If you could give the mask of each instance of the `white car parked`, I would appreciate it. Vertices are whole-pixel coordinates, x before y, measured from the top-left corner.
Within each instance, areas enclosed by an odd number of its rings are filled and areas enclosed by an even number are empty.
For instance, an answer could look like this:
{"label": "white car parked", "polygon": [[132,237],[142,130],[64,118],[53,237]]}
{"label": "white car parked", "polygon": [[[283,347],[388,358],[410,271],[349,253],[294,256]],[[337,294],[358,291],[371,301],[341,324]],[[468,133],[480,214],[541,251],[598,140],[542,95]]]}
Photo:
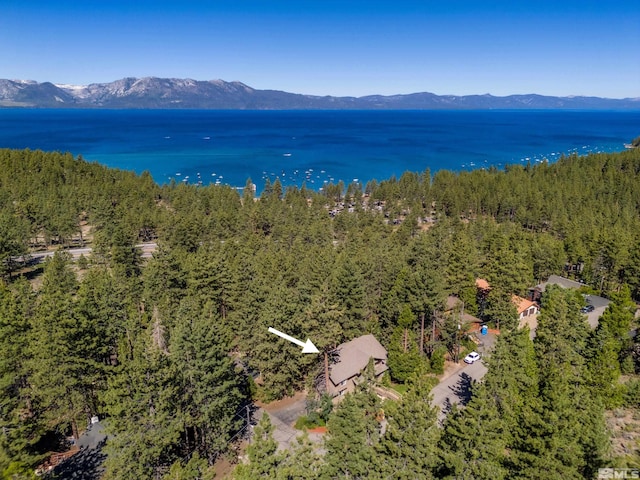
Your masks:
{"label": "white car parked", "polygon": [[470,353],[464,358],[464,362],[468,364],[472,364],[479,360],[480,358],[480,354],[474,351]]}

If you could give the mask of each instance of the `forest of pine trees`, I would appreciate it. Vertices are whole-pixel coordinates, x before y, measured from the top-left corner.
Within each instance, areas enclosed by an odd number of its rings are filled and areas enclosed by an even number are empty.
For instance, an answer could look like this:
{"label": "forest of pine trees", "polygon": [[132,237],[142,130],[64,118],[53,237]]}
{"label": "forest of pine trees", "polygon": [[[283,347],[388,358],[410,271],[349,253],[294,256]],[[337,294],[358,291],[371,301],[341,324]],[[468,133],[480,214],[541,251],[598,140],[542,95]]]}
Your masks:
{"label": "forest of pine trees", "polygon": [[[320,450],[303,437],[289,453],[277,452],[268,416],[258,420],[244,463],[232,473],[237,479],[592,478],[602,466],[640,467],[640,445],[623,454],[613,449],[607,418],[625,413],[640,421],[640,338],[628,335],[638,324],[634,314],[640,298],[640,151],[565,157],[556,162],[459,173],[447,171],[412,173],[366,184],[330,185],[322,193],[275,183],[266,186],[259,197],[224,186],[156,185],[150,175],[114,170],[66,154],[24,150],[0,150],[0,478],[29,478],[50,451],[59,451],[65,438],[82,434],[94,414],[103,418],[108,432],[104,479],[212,479],[211,466],[220,459],[237,459],[246,406],[254,400],[271,401],[306,388],[312,397],[323,369],[322,355],[301,355],[297,346],[275,341],[266,329],[271,326],[298,338],[311,338],[322,353],[361,334],[373,333],[388,350],[392,379],[407,387],[401,401],[381,401],[366,384],[336,407],[327,420],[328,433]],[[446,323],[438,326],[439,339],[425,335],[449,294],[464,300],[465,310],[501,327],[502,333],[487,363],[489,370],[465,407],[453,409],[441,425],[429,394],[449,348]],[[522,294],[552,274],[570,276],[589,284],[584,290],[612,300],[594,331],[579,310],[585,303],[579,292],[549,287],[544,296],[535,339],[515,327],[512,309],[503,299]],[[493,288],[484,305],[477,304],[475,278],[486,278]],[[45,263],[24,262],[24,254],[46,249],[59,251]],[[144,260],[134,245],[147,241],[158,242],[152,258]],[[90,245],[92,254],[75,261],[65,250]],[[257,386],[251,377],[252,370],[261,374]]]}

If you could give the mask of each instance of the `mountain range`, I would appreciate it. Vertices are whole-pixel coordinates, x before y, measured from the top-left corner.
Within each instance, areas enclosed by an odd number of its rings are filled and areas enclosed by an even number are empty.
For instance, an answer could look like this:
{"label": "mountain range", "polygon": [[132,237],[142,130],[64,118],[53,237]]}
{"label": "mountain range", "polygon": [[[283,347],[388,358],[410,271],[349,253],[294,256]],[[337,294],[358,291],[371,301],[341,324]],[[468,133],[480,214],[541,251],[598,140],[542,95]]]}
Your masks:
{"label": "mountain range", "polygon": [[399,110],[408,109],[620,109],[630,110],[640,109],[640,98],[613,99],[581,96],[558,97],[533,94],[513,95],[500,97],[487,94],[462,96],[433,94],[429,92],[386,96],[376,95],[356,97],[314,96],[274,90],[257,90],[239,82],[228,82],[220,80],[202,81],[186,79],[146,77],[142,78],[126,78],[108,83],[96,83],[84,86],[57,84],[24,80],[0,80],[0,107],[57,108],[163,109],[227,109],[252,110],[323,109]]}

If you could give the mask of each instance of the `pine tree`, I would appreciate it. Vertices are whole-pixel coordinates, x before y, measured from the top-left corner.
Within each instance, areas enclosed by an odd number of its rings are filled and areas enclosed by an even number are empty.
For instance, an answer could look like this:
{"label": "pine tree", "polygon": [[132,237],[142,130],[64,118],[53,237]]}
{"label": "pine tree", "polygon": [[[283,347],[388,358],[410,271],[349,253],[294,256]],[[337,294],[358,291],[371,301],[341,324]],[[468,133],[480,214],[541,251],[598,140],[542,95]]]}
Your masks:
{"label": "pine tree", "polygon": [[484,310],[484,317],[489,321],[493,322],[498,329],[505,331],[514,331],[518,326],[518,313],[509,293],[501,288],[496,287],[491,289],[487,297],[487,304]]}
{"label": "pine tree", "polygon": [[325,470],[324,474],[330,478],[344,477],[358,479],[374,479],[381,478],[379,460],[376,450],[377,446],[380,441],[380,425],[378,420],[380,416],[380,407],[376,396],[369,392],[360,392],[353,394],[347,394],[327,423],[328,431],[328,436],[325,441],[326,454],[325,459]]}
{"label": "pine tree", "polygon": [[229,440],[239,426],[236,414],[242,400],[239,382],[233,370],[233,363],[227,354],[228,349],[223,337],[218,332],[219,318],[214,314],[200,313],[195,309],[181,308],[177,325],[171,334],[170,357],[180,379],[181,405],[180,409],[187,449],[194,448],[202,458],[212,463],[220,453],[227,449]]}
{"label": "pine tree", "polygon": [[29,381],[34,394],[39,413],[51,429],[65,424],[76,439],[79,435],[79,425],[88,420],[94,410],[93,383],[99,375],[99,367],[92,358],[86,358],[83,354],[83,343],[90,340],[94,333],[90,327],[79,320],[73,298],[77,288],[76,280],[68,265],[69,257],[57,252],[54,257],[47,263],[33,321],[29,346],[30,350],[30,358],[28,363]]}
{"label": "pine tree", "polygon": [[[478,261],[479,257],[475,243],[472,239],[468,228],[463,224],[458,223],[454,224],[455,232],[447,240],[444,244],[445,247],[442,253],[446,255],[445,271],[445,275],[448,291],[463,298],[465,302],[465,309],[473,313],[478,309],[475,306],[475,273],[478,268]],[[468,291],[472,291],[471,295],[464,294]]]}
{"label": "pine tree", "polygon": [[[640,298],[640,249],[636,248],[629,251],[629,262],[624,271],[626,278],[626,282],[629,286],[632,296],[636,299]],[[640,234],[637,234],[633,242],[636,245],[640,244]]]}
{"label": "pine tree", "polygon": [[619,382],[622,361],[631,355],[633,341],[629,336],[634,318],[635,304],[631,301],[629,288],[625,286],[612,296],[612,300],[600,318],[597,328],[593,331],[588,343],[590,382],[595,391],[601,395],[607,408],[612,408],[620,406],[623,400],[623,387]]}
{"label": "pine tree", "polygon": [[425,479],[435,478],[433,472],[437,464],[438,456],[437,444],[441,433],[437,423],[437,412],[431,405],[431,398],[430,391],[433,386],[434,381],[429,381],[424,377],[414,377],[411,387],[399,402],[385,402],[385,415],[387,419],[386,431],[377,449],[382,456],[382,472],[385,478],[408,479],[420,478]]}
{"label": "pine tree", "polygon": [[319,450],[319,445],[310,440],[306,431],[303,435],[296,438],[296,444],[292,446],[290,450],[286,452],[283,462],[278,466],[277,473],[278,480],[313,480],[321,478],[323,466],[323,458]]}
{"label": "pine tree", "polygon": [[543,300],[543,309],[538,318],[538,326],[534,342],[540,378],[539,389],[540,405],[531,409],[529,421],[533,425],[527,437],[522,436],[522,444],[517,447],[526,463],[518,469],[528,472],[527,478],[531,478],[538,472],[555,472],[556,478],[578,478],[592,476],[602,464],[606,446],[606,438],[603,407],[599,398],[591,393],[586,383],[587,373],[584,357],[588,327],[584,318],[579,311],[582,300],[578,293],[551,286],[547,288]]}
{"label": "pine tree", "polygon": [[207,461],[199,456],[197,452],[194,452],[187,462],[176,461],[170,468],[168,473],[163,476],[161,480],[213,480],[215,477],[215,472],[209,468]]}
{"label": "pine tree", "polygon": [[198,298],[201,304],[212,302],[224,323],[234,306],[235,296],[240,295],[237,275],[227,258],[224,250],[207,249],[201,248],[197,254],[190,257],[188,263],[188,270],[186,278],[190,298]]}
{"label": "pine tree", "polygon": [[611,301],[599,320],[599,324],[597,330],[600,330],[615,341],[619,353],[624,354],[629,349],[631,341],[629,334],[632,328],[636,306],[631,297],[629,286],[623,286],[619,292],[612,294]]}
{"label": "pine tree", "polygon": [[339,307],[344,311],[344,318],[342,326],[343,334],[345,338],[354,338],[364,333],[363,325],[365,317],[365,293],[363,285],[363,276],[359,267],[352,259],[346,258],[341,261],[334,271],[335,273],[332,288]]}
{"label": "pine tree", "polygon": [[310,303],[305,309],[304,314],[304,322],[308,337],[312,339],[314,344],[322,353],[322,366],[316,365],[316,380],[315,384],[316,388],[319,392],[326,392],[328,387],[330,356],[337,346],[343,341],[342,328],[344,313],[333,300],[329,291],[326,285],[320,287],[320,292],[311,296]]}
{"label": "pine tree", "polygon": [[394,330],[389,344],[388,355],[388,364],[393,378],[397,381],[403,383],[409,380],[416,371],[427,362],[425,358],[420,356],[414,332],[400,326]]}
{"label": "pine tree", "polygon": [[487,277],[491,285],[507,292],[521,294],[531,283],[533,279],[533,265],[529,253],[527,244],[521,241],[517,238],[508,238],[509,233],[503,229],[500,231],[496,231],[489,250],[487,254],[487,266],[486,264]]}
{"label": "pine tree", "polygon": [[425,352],[425,342],[431,335],[427,333],[429,329],[429,323],[435,321],[433,313],[441,304],[446,295],[445,291],[444,274],[438,264],[439,260],[439,253],[433,242],[431,237],[424,235],[419,235],[411,247],[411,253],[408,259],[408,265],[413,269],[410,283],[412,294],[411,298],[412,310],[418,314],[420,322],[419,352],[422,356]]}
{"label": "pine tree", "polygon": [[105,396],[105,408],[109,416],[107,423],[109,437],[105,450],[107,457],[105,464],[105,479],[140,478],[152,478],[162,476],[177,459],[176,455],[183,423],[183,415],[179,408],[180,393],[177,370],[150,331],[142,331],[134,343],[134,349],[132,357],[118,366],[116,372],[109,379],[109,389]]}
{"label": "pine tree", "polygon": [[107,365],[111,363],[111,356],[117,352],[117,341],[127,325],[130,302],[135,302],[135,290],[130,288],[136,281],[123,276],[119,276],[105,267],[97,266],[86,272],[79,287],[76,299],[76,313],[79,323],[88,333],[83,344],[78,346],[80,355],[101,364]]}
{"label": "pine tree", "polygon": [[24,220],[11,212],[2,210],[0,206],[0,281],[17,267],[17,263],[13,258],[26,253],[26,243],[28,227]]}
{"label": "pine tree", "polygon": [[23,279],[12,285],[12,290],[0,283],[0,358],[0,478],[11,478],[9,471],[28,470],[35,458],[33,448],[44,432],[44,424],[34,410],[33,399],[27,376],[29,357],[30,323],[34,300],[30,285]]}
{"label": "pine tree", "polygon": [[[529,337],[529,328],[524,328],[518,330],[508,331],[500,335],[493,351],[484,361],[488,366],[488,371],[483,380],[500,417],[505,423],[505,434],[512,435],[521,429],[523,435],[527,436],[527,427],[522,418],[523,414],[532,404],[536,404],[539,394],[539,372],[533,343]],[[510,437],[507,442],[513,442]]]}
{"label": "pine tree", "polygon": [[274,428],[270,421],[268,414],[265,412],[258,424],[254,429],[251,443],[247,449],[248,463],[238,465],[233,474],[234,480],[277,479],[279,467],[283,463],[284,459],[283,455],[277,452],[277,444],[273,437]]}
{"label": "pine tree", "polygon": [[309,332],[304,322],[304,317],[303,307],[294,289],[287,288],[279,284],[275,284],[267,290],[266,296],[261,305],[257,303],[250,317],[255,320],[248,331],[243,332],[243,345],[245,345],[252,366],[260,372],[263,380],[262,389],[265,401],[281,398],[286,395],[293,395],[294,391],[302,387],[306,375],[318,362],[317,356],[312,354],[306,355],[300,355],[300,347],[282,339],[276,337],[267,330],[270,326],[297,338],[309,338]]}
{"label": "pine tree", "polygon": [[185,272],[177,252],[173,251],[161,246],[154,254],[154,258],[148,261],[143,273],[143,280],[145,288],[144,294],[146,302],[150,305],[156,305],[163,311],[170,310],[179,304],[180,300],[185,296],[186,288],[186,283]]}
{"label": "pine tree", "polygon": [[439,442],[440,458],[437,476],[447,478],[472,479],[509,479],[507,470],[504,466],[507,434],[504,423],[499,415],[495,404],[490,397],[491,393],[485,385],[481,384],[474,389],[472,399],[464,409],[458,410],[454,407],[447,419]]}
{"label": "pine tree", "polygon": [[109,235],[109,241],[111,246],[110,253],[110,263],[112,267],[121,269],[128,278],[140,275],[140,265],[142,260],[140,250],[135,247],[135,235],[128,230],[124,225],[115,225]]}

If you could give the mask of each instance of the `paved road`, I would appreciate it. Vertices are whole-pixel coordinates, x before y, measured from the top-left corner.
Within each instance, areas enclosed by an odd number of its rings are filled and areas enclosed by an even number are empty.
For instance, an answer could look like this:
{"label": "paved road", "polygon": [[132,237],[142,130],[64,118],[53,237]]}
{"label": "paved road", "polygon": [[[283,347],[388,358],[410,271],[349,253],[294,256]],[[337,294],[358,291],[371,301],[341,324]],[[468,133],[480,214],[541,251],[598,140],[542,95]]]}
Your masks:
{"label": "paved road", "polygon": [[106,440],[102,424],[99,422],[90,426],[88,430],[81,435],[78,441],[80,451],[59,465],[54,471],[55,478],[62,480],[99,480],[102,476],[104,472],[103,463],[106,457],[102,450]]}
{"label": "paved road", "polygon": [[443,380],[436,386],[431,391],[433,397],[432,404],[439,409],[439,418],[441,422],[450,410],[452,404],[457,404],[466,405],[471,397],[471,386],[473,382],[481,380],[488,370],[481,360],[471,365],[464,364],[461,360],[459,369],[456,373]]}
{"label": "paved road", "polygon": [[292,427],[299,417],[306,414],[306,396],[302,396],[288,405],[277,408],[267,408],[271,416],[277,418],[282,423]]}
{"label": "paved road", "polygon": [[[461,361],[452,375],[442,380],[431,392],[433,397],[432,403],[439,409],[439,418],[441,422],[454,403],[464,405],[470,400],[471,392],[470,387],[474,381],[480,381],[487,372],[487,368],[481,360],[470,366]],[[278,450],[286,450],[296,444],[296,438],[303,433],[293,427],[296,420],[306,413],[306,404],[304,395],[282,403],[276,402],[260,409],[256,412],[254,418],[259,421],[264,411],[268,413],[272,424],[275,428],[273,435],[278,444]],[[495,334],[481,338],[485,341],[485,351],[490,350],[495,342]],[[312,441],[321,442],[322,435],[310,433],[309,437]]]}
{"label": "paved road", "polygon": [[[274,427],[273,436],[274,440],[277,442],[279,451],[286,450],[296,444],[295,439],[301,432],[281,420],[273,413],[268,412],[271,422]],[[264,411],[262,408],[257,411],[257,419],[261,418]]]}
{"label": "paved road", "polygon": [[[466,365],[461,362],[459,369],[452,375],[442,380],[431,392],[433,397],[432,404],[439,409],[439,419],[442,421],[450,409],[452,404],[459,404],[464,405],[470,400],[471,386],[474,382],[480,381],[486,373],[487,369],[482,360],[471,365]],[[586,315],[588,322],[592,328],[596,328],[600,317],[607,307],[610,302],[606,299],[596,296],[588,295],[586,298],[587,303],[595,306],[594,310]],[[481,352],[488,352],[492,349],[495,342],[495,336],[489,336],[485,337],[479,337],[484,341],[484,345],[477,349]],[[537,322],[531,326],[531,337],[535,337],[535,331]]]}
{"label": "paved road", "polygon": [[[595,309],[591,312],[584,314],[588,323],[592,329],[597,328],[600,318],[606,309],[610,302],[610,301],[602,297],[593,295],[585,295],[586,303],[592,305]],[[537,319],[538,315],[529,318],[527,323],[528,323],[531,330],[530,338],[534,340],[537,326]]]}
{"label": "paved road", "polygon": [[595,307],[593,311],[586,314],[588,322],[592,329],[597,328],[600,318],[610,302],[610,301],[602,297],[597,296],[593,295],[586,295],[585,297],[587,304],[593,305]]}
{"label": "paved road", "polygon": [[136,245],[136,247],[142,250],[142,258],[150,258],[156,250],[157,248],[157,244],[152,242],[148,242],[150,243],[144,243]]}
{"label": "paved road", "polygon": [[[142,251],[142,258],[150,258],[157,248],[157,244],[152,242],[142,243],[134,246]],[[92,253],[92,247],[84,247],[82,248],[76,248],[63,250],[71,255],[75,259],[79,258],[81,255],[88,256]],[[53,257],[56,251],[47,251],[45,252],[38,252],[30,253],[27,258],[30,258],[37,263],[49,257]],[[24,257],[15,257],[14,261],[23,261]]]}
{"label": "paved road", "polygon": [[[278,444],[278,450],[284,450],[289,449],[297,444],[296,438],[303,434],[301,430],[296,430],[293,426],[299,417],[306,414],[306,396],[302,395],[280,406],[277,402],[259,410],[258,411],[255,418],[260,419],[263,411],[267,411],[274,429],[273,436]],[[323,435],[315,433],[308,434],[310,440],[318,443],[322,440]]]}

